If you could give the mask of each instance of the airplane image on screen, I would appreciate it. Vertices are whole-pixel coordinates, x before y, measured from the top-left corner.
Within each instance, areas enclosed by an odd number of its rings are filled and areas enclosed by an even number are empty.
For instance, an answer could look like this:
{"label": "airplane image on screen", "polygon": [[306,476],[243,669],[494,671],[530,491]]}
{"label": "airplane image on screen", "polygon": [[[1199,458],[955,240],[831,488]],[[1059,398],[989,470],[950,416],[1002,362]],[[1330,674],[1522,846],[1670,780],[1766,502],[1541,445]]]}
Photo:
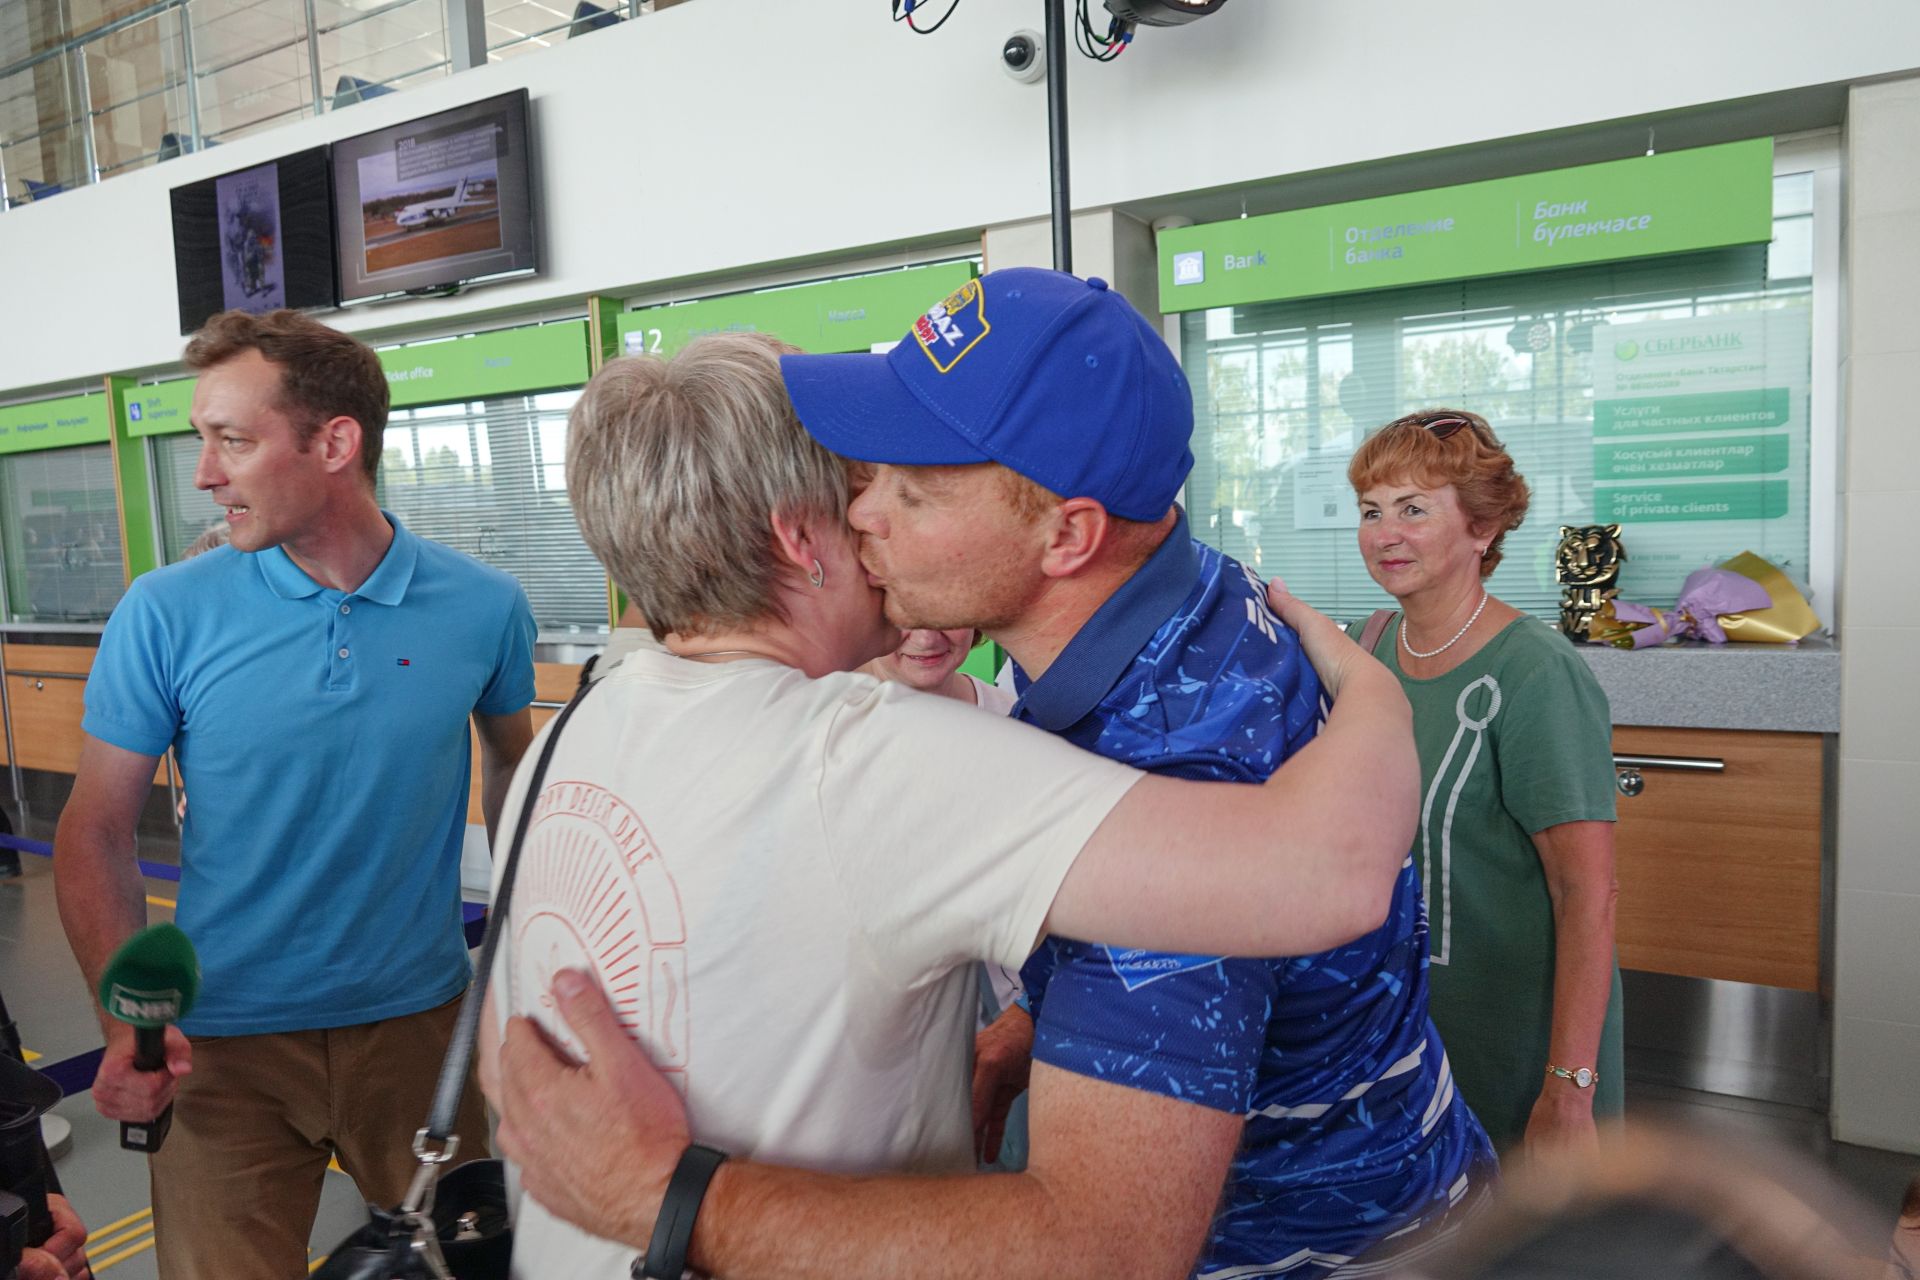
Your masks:
{"label": "airplane image on screen", "polygon": [[434,225],[453,219],[466,204],[471,203],[465,198],[470,179],[462,177],[450,198],[420,202],[403,207],[394,218],[394,224],[400,228],[411,230]]}

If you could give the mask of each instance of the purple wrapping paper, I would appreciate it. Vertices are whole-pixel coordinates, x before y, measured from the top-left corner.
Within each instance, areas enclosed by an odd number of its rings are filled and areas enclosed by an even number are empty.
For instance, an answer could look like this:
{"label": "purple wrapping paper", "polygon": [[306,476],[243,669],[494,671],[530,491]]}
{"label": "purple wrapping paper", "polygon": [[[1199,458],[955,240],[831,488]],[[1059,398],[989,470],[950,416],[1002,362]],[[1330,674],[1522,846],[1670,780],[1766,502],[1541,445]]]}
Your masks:
{"label": "purple wrapping paper", "polygon": [[1621,623],[1647,623],[1630,634],[1633,648],[1655,647],[1673,638],[1691,635],[1712,643],[1725,643],[1728,638],[1717,619],[1724,614],[1744,613],[1768,608],[1773,602],[1765,586],[1736,572],[1721,568],[1705,568],[1688,575],[1672,610],[1662,610],[1617,599],[1611,602],[1614,615]]}

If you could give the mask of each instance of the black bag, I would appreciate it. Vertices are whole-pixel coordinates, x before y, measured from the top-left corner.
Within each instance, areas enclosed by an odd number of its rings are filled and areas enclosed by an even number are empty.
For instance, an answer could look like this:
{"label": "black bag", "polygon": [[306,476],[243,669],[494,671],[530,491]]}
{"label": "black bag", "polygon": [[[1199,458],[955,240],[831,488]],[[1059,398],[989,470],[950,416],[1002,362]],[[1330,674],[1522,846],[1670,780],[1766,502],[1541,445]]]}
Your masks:
{"label": "black bag", "polygon": [[314,1274],[316,1280],[508,1280],[512,1247],[504,1166],[498,1159],[472,1161],[441,1174],[459,1147],[453,1128],[474,1052],[485,993],[507,916],[521,849],[547,769],[565,723],[590,688],[590,662],[573,697],[556,717],[529,781],[489,916],[474,980],[462,1004],[438,1081],[427,1125],[416,1134],[411,1149],[421,1165],[403,1203],[390,1211],[369,1205],[370,1221],[338,1245]]}
{"label": "black bag", "polygon": [[389,1211],[370,1206],[371,1221],[342,1242],[315,1274],[318,1280],[390,1280],[450,1276],[458,1280],[508,1280],[512,1242],[502,1161],[490,1159],[467,1162],[439,1178],[426,1213],[442,1270],[436,1270],[415,1218],[399,1209]]}

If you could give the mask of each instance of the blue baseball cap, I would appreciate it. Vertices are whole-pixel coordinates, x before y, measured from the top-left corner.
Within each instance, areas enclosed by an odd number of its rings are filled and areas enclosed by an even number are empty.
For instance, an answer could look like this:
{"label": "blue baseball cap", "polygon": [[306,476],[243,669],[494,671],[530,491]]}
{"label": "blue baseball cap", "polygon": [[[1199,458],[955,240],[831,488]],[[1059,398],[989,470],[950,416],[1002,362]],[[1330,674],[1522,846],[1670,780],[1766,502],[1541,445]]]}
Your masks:
{"label": "blue baseball cap", "polygon": [[860,461],[907,465],[1001,464],[1063,497],[1090,497],[1121,518],[1149,522],[1165,517],[1192,465],[1193,401],[1187,379],[1164,340],[1129,303],[1102,281],[1034,268],[1008,268],[972,280],[928,309],[890,354],[783,355],[782,376],[800,421],[818,442],[834,453]]}

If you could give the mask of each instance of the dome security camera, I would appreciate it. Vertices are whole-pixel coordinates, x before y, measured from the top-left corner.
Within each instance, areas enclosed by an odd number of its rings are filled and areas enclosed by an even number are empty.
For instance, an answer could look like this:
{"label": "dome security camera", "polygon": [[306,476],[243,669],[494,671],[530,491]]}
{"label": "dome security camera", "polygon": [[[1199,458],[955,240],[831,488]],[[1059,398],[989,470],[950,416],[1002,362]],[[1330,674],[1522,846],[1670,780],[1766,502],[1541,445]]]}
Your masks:
{"label": "dome security camera", "polygon": [[1043,39],[1039,33],[1029,29],[1020,29],[1009,35],[1004,41],[1000,51],[1000,62],[1003,70],[1013,79],[1022,83],[1036,83],[1046,76],[1046,65]]}

